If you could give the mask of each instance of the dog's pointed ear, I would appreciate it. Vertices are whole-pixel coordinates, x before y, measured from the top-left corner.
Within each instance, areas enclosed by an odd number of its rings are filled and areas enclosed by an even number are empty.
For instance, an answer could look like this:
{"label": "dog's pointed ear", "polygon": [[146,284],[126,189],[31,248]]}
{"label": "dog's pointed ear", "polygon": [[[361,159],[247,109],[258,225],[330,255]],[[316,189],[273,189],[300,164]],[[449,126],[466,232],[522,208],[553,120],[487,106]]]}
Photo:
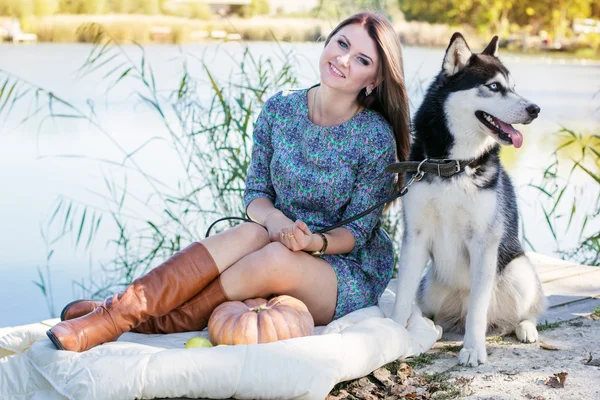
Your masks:
{"label": "dog's pointed ear", "polygon": [[470,49],[463,36],[458,32],[453,34],[445,55],[442,68],[446,76],[451,76],[461,71],[467,64],[472,54]]}
{"label": "dog's pointed ear", "polygon": [[498,36],[494,36],[490,43],[486,47],[481,54],[497,57],[498,47]]}

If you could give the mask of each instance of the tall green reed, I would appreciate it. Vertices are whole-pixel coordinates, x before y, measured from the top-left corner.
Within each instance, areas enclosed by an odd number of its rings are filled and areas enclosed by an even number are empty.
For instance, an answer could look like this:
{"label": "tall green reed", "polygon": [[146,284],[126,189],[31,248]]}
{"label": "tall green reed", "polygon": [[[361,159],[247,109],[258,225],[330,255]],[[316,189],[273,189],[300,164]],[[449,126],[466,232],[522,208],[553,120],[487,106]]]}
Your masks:
{"label": "tall green reed", "polygon": [[[47,247],[47,258],[43,268],[38,269],[39,281],[34,282],[46,297],[50,314],[56,316],[52,296],[51,262],[55,244],[62,240],[71,239],[75,248],[89,250],[101,226],[107,226],[117,232],[107,245],[112,259],[100,264],[101,272],[74,283],[84,297],[100,299],[120,289],[189,242],[203,238],[206,227],[211,221],[224,216],[243,216],[242,197],[246,173],[250,160],[252,125],[265,100],[278,90],[296,86],[299,73],[294,54],[278,47],[278,52],[270,57],[256,57],[245,47],[237,67],[227,79],[218,79],[202,57],[181,53],[181,76],[172,88],[163,91],[142,45],[125,46],[95,23],[81,27],[78,34],[93,41],[92,50],[79,71],[81,79],[100,74],[110,90],[127,83],[134,83],[131,94],[158,116],[163,130],[167,133],[169,149],[175,153],[182,174],[174,186],[152,176],[136,158],[155,138],[150,138],[133,151],[126,149],[113,134],[102,126],[102,117],[92,108],[79,107],[54,93],[0,69],[0,118],[6,117],[17,103],[29,102],[30,111],[21,122],[55,119],[80,119],[109,140],[122,157],[120,162],[98,160],[116,166],[127,172],[120,181],[108,175],[104,177],[105,192],[101,195],[107,206],[101,209],[63,197],[57,199],[42,234]],[[566,129],[561,132],[567,139],[555,153],[555,162],[544,172],[542,182],[531,184],[542,193],[546,219],[558,245],[560,241],[559,226],[566,218],[558,213],[558,204],[566,201],[570,179],[562,180],[558,174],[559,152],[580,145],[581,157],[573,160],[573,168],[585,172],[595,183],[600,183],[594,164],[598,166],[598,136],[593,136],[595,143]],[[579,248],[563,251],[565,256],[598,266],[599,236],[594,234],[581,237]],[[398,256],[402,233],[401,212],[396,206],[386,214],[384,227],[394,242]],[[151,189],[147,198],[139,198],[128,186],[127,177],[134,174],[142,178]],[[582,235],[587,225],[599,215],[598,200],[594,211],[585,215],[583,226],[570,225],[575,211],[582,212],[574,199],[568,229],[579,229]],[[199,62],[202,67],[200,78],[189,69],[189,61]],[[143,209],[149,217],[142,218],[136,209]],[[216,231],[225,229],[228,224],[216,226]]]}
{"label": "tall green reed", "polygon": [[[273,57],[255,57],[246,46],[237,62],[238,66],[227,79],[219,80],[201,57],[182,53],[180,61],[182,74],[176,86],[166,91],[162,90],[143,47],[136,44],[137,55],[105,32],[100,25],[90,24],[82,28],[82,34],[95,37],[93,48],[79,71],[81,79],[100,74],[111,90],[127,81],[135,83],[132,95],[159,117],[161,127],[169,139],[168,146],[176,156],[181,175],[175,185],[170,185],[150,175],[138,161],[136,155],[152,142],[152,137],[133,151],[127,151],[111,133],[103,128],[100,116],[92,109],[82,109],[56,94],[0,69],[0,117],[8,115],[17,103],[29,101],[32,110],[21,122],[51,119],[82,119],[107,138],[122,156],[121,162],[98,161],[121,167],[126,173],[122,182],[105,175],[104,180],[106,191],[101,195],[107,207],[101,209],[63,197],[58,198],[43,232],[49,246],[46,272],[39,271],[39,281],[35,282],[47,299],[51,315],[55,315],[52,302],[49,262],[54,250],[52,246],[64,238],[72,238],[75,248],[89,249],[101,227],[107,224],[118,233],[107,244],[114,257],[101,265],[102,274],[76,283],[83,295],[93,298],[102,298],[127,285],[134,279],[190,242],[203,238],[207,224],[222,216],[243,216],[242,196],[251,153],[253,123],[267,98],[279,90],[297,85],[294,54],[280,47]],[[127,186],[127,174],[137,174],[151,189],[147,198],[139,198]],[[188,68],[190,59],[199,62],[203,70],[199,79]],[[143,210],[153,218],[141,219],[136,209]],[[225,223],[217,226],[215,232],[227,228]]]}
{"label": "tall green reed", "polygon": [[[546,167],[539,181],[529,184],[541,194],[540,204],[548,228],[555,242],[557,252],[564,258],[584,264],[600,266],[600,232],[595,230],[600,222],[600,134],[582,134],[564,127],[554,135],[559,139],[555,150],[552,155],[552,163]],[[561,243],[572,235],[577,235],[577,246],[566,248]]]}

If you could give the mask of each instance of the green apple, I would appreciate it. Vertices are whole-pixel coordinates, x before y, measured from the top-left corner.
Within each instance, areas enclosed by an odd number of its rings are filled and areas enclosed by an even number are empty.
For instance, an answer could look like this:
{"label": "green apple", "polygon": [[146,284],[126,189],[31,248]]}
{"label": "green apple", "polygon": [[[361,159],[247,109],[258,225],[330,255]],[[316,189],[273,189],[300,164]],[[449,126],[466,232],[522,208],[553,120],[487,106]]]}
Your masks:
{"label": "green apple", "polygon": [[199,336],[195,336],[190,339],[186,342],[184,347],[187,348],[197,348],[206,347],[204,348],[212,347],[212,343],[206,338]]}

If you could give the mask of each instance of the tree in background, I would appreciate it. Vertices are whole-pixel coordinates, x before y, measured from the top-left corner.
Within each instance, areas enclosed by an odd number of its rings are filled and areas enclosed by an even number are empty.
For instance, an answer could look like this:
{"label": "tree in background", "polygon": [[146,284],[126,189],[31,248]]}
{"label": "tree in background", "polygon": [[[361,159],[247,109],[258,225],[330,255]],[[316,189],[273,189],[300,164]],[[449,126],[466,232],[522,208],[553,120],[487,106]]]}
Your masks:
{"label": "tree in background", "polygon": [[412,0],[399,0],[399,2],[407,20],[415,20],[433,23],[446,23],[453,24],[453,22],[450,13],[454,5],[455,0],[428,1]]}
{"label": "tree in background", "polygon": [[207,20],[211,18],[213,14],[209,7],[206,3],[193,3],[188,6],[188,12],[187,17],[189,18]]}
{"label": "tree in background", "polygon": [[0,15],[3,15],[11,17],[22,18],[32,15],[34,10],[34,5],[32,0],[0,0]]}
{"label": "tree in background", "polygon": [[268,0],[251,0],[251,5],[242,7],[240,12],[241,16],[246,17],[252,17],[258,15],[266,15],[270,13],[270,8]]}
{"label": "tree in background", "polygon": [[133,4],[132,12],[139,14],[144,14],[153,15],[161,13],[161,5],[159,0],[136,0],[132,2]]}
{"label": "tree in background", "polygon": [[384,12],[392,21],[396,22],[404,19],[404,15],[400,9],[398,0],[321,0],[318,6],[314,9],[313,16],[319,18],[330,18],[340,20],[350,15],[363,10],[380,11]]}
{"label": "tree in background", "polygon": [[507,25],[516,23],[520,26],[530,26],[536,32],[542,29],[553,30],[559,36],[565,34],[569,24],[573,19],[590,17],[600,12],[600,7],[594,4],[594,0],[457,0],[398,0],[407,20],[416,20],[434,23],[444,23],[452,25],[469,24],[483,30],[487,30],[502,33],[507,33]]}
{"label": "tree in background", "polygon": [[33,0],[33,11],[34,15],[39,16],[46,16],[55,14],[58,10],[59,4],[59,0]]}
{"label": "tree in background", "polygon": [[107,0],[60,0],[59,5],[59,13],[74,14],[102,14],[106,11]]}
{"label": "tree in background", "polygon": [[107,6],[108,12],[112,13],[121,14],[128,14],[132,12],[134,0],[107,0]]}
{"label": "tree in background", "polygon": [[207,20],[212,17],[212,13],[208,4],[201,2],[180,3],[176,3],[169,1],[161,0],[163,1],[159,1],[160,9],[163,14],[189,18]]}

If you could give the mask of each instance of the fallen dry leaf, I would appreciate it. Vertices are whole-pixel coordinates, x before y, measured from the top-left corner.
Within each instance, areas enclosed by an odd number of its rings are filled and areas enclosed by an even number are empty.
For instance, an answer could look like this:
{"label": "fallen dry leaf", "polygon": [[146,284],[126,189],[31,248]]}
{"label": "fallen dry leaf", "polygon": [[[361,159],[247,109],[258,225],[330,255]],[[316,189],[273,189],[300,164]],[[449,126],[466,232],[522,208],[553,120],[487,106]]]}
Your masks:
{"label": "fallen dry leaf", "polygon": [[358,380],[358,386],[364,388],[370,388],[368,389],[374,388],[376,387],[374,383],[368,378],[367,377],[363,377]]}
{"label": "fallen dry leaf", "polygon": [[516,375],[519,373],[515,371],[504,370],[500,370],[499,373],[503,373],[502,374],[511,376]]}
{"label": "fallen dry leaf", "polygon": [[382,367],[374,371],[373,374],[374,378],[380,382],[385,386],[387,387],[393,385],[393,381],[390,379],[391,373],[387,369]]}
{"label": "fallen dry leaf", "polygon": [[544,396],[538,395],[527,394],[526,397],[527,399],[536,400],[545,400]]}
{"label": "fallen dry leaf", "polygon": [[392,394],[396,395],[402,398],[416,398],[416,391],[417,387],[412,385],[397,385],[393,387],[392,388]]}
{"label": "fallen dry leaf", "polygon": [[552,345],[547,344],[543,342],[540,343],[540,348],[547,350],[554,351],[556,351],[560,350],[559,348]]}
{"label": "fallen dry leaf", "polygon": [[547,377],[544,383],[546,385],[555,388],[564,388],[564,387],[568,373],[566,372],[562,372],[554,374],[554,376]]}
{"label": "fallen dry leaf", "polygon": [[407,376],[413,376],[413,368],[409,365],[405,363],[401,363],[398,368],[398,372],[401,372]]}
{"label": "fallen dry leaf", "polygon": [[349,397],[349,393],[345,390],[344,391],[343,389],[339,391],[337,395],[328,395],[326,398],[326,400],[341,400],[346,399]]}
{"label": "fallen dry leaf", "polygon": [[414,374],[412,367],[405,363],[402,363],[398,368],[396,375],[396,380],[400,385],[404,385],[408,378],[412,377]]}
{"label": "fallen dry leaf", "polygon": [[362,377],[358,381],[352,382],[351,386],[346,389],[351,395],[355,396],[360,399],[371,400],[378,400],[378,396],[373,393],[377,391],[377,386],[366,377]]}
{"label": "fallen dry leaf", "polygon": [[355,396],[360,399],[369,400],[378,400],[378,397],[372,393],[369,389],[363,388],[357,388],[352,390],[351,389],[351,394]]}
{"label": "fallen dry leaf", "polygon": [[458,376],[455,378],[455,382],[459,384],[464,385],[471,383],[473,381],[474,377],[468,377]]}

